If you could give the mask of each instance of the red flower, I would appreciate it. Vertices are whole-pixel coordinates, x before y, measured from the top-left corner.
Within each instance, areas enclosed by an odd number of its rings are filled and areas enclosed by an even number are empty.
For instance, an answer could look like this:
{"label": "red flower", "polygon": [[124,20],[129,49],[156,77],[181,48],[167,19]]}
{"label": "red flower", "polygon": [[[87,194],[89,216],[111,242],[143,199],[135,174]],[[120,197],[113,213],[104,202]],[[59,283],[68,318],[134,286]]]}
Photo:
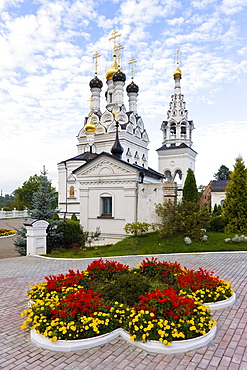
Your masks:
{"label": "red flower", "polygon": [[55,276],[56,275],[51,275],[47,277],[44,278],[47,282],[47,283],[46,287],[48,291],[57,291],[62,290],[62,287],[67,287],[76,285],[80,285],[80,283],[85,277],[84,273],[79,271],[75,272],[73,270],[69,270],[68,274],[62,274]]}
{"label": "red flower", "polygon": [[74,319],[78,315],[94,316],[93,315],[98,309],[105,304],[101,301],[101,294],[90,290],[85,291],[85,290],[81,288],[70,292],[62,298],[58,305],[56,309],[51,309],[51,314],[53,318],[62,317],[69,317]]}
{"label": "red flower", "polygon": [[96,260],[89,264],[86,271],[89,273],[89,277],[97,279],[99,279],[102,277],[109,279],[115,274],[125,273],[130,270],[128,265],[124,265],[120,263],[115,261],[105,260],[105,261],[101,258],[98,260]]}
{"label": "red flower", "polygon": [[221,285],[221,283],[218,277],[212,276],[213,272],[210,272],[201,268],[197,271],[191,270],[187,270],[182,273],[178,276],[177,277],[177,281],[180,287],[183,288],[189,288],[193,291],[195,291],[201,289],[205,290],[207,289],[211,290],[216,287]]}
{"label": "red flower", "polygon": [[142,296],[139,297],[140,301],[140,304],[135,306],[136,311],[143,310],[147,310],[154,313],[153,320],[158,316],[162,316],[168,318],[178,319],[182,315],[186,314],[193,313],[194,308],[195,304],[193,299],[188,298],[179,296],[175,289],[166,289],[162,291],[156,289],[154,292],[146,293]]}

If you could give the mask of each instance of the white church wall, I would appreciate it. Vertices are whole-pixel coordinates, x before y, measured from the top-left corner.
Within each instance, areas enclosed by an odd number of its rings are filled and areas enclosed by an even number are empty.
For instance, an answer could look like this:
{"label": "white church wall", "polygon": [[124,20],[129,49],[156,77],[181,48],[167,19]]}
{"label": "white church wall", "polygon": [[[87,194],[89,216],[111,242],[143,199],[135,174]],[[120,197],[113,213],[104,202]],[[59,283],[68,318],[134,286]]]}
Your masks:
{"label": "white church wall", "polygon": [[[115,242],[125,237],[124,231],[123,229],[126,223],[136,221],[136,184],[134,181],[124,182],[117,182],[101,184],[97,183],[89,185],[81,185],[80,196],[80,221],[84,229],[90,232],[95,231],[97,227],[100,227],[101,233],[101,237],[105,239],[101,243],[106,244]],[[106,197],[108,196],[112,198],[112,215],[107,217],[107,216],[102,215],[102,197]]]}
{"label": "white church wall", "polygon": [[195,173],[195,159],[196,153],[189,148],[176,148],[169,150],[169,149],[162,151],[158,151],[159,158],[158,159],[158,167],[160,173],[164,174],[166,170],[170,171],[173,179],[177,170],[182,170],[182,177],[181,186],[183,186],[186,176],[188,168],[191,168]]}
{"label": "white church wall", "polygon": [[220,205],[222,208],[225,199],[226,197],[226,196],[225,192],[211,192],[211,208],[213,209],[215,205],[216,203],[216,205]]}
{"label": "white church wall", "polygon": [[159,218],[155,211],[155,205],[159,203],[164,203],[164,198],[163,183],[152,183],[148,184],[144,184],[138,184],[138,198],[137,202],[138,206],[137,205],[138,211],[138,222],[142,222],[153,223],[159,222]]}
{"label": "white church wall", "polygon": [[71,161],[63,162],[58,164],[58,181],[59,185],[58,194],[58,203],[60,218],[65,217],[70,219],[74,212],[78,218],[80,214],[79,195],[79,184],[77,180],[75,175],[72,174],[73,170],[84,163],[86,161],[80,161]]}

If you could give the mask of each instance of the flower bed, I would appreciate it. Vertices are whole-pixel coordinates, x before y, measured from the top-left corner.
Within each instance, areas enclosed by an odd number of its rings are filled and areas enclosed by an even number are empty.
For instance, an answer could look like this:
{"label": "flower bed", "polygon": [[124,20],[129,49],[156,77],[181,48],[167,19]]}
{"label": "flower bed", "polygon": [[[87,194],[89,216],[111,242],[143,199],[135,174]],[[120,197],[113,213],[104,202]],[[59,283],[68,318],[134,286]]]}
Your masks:
{"label": "flower bed", "polygon": [[16,234],[16,230],[2,229],[0,229],[0,237],[14,236],[12,235]]}
{"label": "flower bed", "polygon": [[24,329],[28,328],[35,329],[36,333],[48,338],[53,342],[60,340],[77,340],[96,337],[112,332],[117,329],[123,329],[131,341],[143,342],[156,341],[164,345],[171,346],[173,342],[184,341],[205,336],[217,324],[204,304],[208,302],[218,302],[228,299],[234,295],[229,283],[212,275],[212,273],[201,269],[194,271],[183,268],[177,263],[160,262],[153,258],[144,260],[134,269],[130,270],[128,266],[112,261],[105,261],[101,259],[94,261],[82,272],[69,270],[68,274],[46,277],[44,283],[34,285],[28,293],[31,303],[29,309],[23,311],[22,316],[28,316],[21,328]]}

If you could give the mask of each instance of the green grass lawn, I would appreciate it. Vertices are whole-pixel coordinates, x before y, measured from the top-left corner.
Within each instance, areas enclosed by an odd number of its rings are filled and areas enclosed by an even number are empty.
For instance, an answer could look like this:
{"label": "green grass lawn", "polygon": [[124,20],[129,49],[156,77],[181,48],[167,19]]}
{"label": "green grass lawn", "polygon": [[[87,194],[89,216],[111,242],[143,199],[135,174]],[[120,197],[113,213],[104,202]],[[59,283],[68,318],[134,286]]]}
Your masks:
{"label": "green grass lawn", "polygon": [[131,236],[113,245],[93,247],[84,247],[77,251],[65,250],[59,251],[57,250],[46,256],[52,257],[69,258],[83,258],[106,257],[114,256],[135,255],[161,254],[178,253],[201,252],[237,251],[247,251],[247,243],[226,243],[224,238],[232,238],[234,234],[207,232],[208,240],[205,242],[197,241],[199,242],[194,242],[190,245],[185,244],[183,237],[174,237],[170,239],[160,239],[157,233],[153,232],[137,237]]}

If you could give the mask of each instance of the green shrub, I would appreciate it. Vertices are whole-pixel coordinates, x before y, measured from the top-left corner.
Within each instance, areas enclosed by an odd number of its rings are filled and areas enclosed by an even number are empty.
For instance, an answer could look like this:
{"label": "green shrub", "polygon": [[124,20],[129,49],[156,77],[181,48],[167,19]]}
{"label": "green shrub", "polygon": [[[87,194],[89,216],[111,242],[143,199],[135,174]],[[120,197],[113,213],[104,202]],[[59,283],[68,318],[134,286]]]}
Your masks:
{"label": "green shrub", "polygon": [[143,222],[133,222],[131,223],[127,223],[124,228],[124,231],[128,234],[132,234],[136,236],[138,235],[142,235],[148,231],[151,225],[149,223]]}
{"label": "green shrub", "polygon": [[217,232],[224,232],[224,228],[226,227],[226,221],[220,216],[213,216],[209,221],[208,227],[208,231]]}
{"label": "green shrub", "polygon": [[78,221],[77,217],[74,212],[71,217],[71,220],[76,221]]}
{"label": "green shrub", "polygon": [[[133,274],[125,274],[121,275],[113,276],[111,280],[103,284],[99,282],[97,288],[98,292],[102,293],[102,297],[104,301],[108,304],[112,304],[116,301],[125,304],[129,306],[133,306],[134,304],[138,303],[138,297],[143,294],[149,290],[151,286],[146,277],[137,273]],[[94,289],[96,288],[94,285]]]}
{"label": "green shrub", "polygon": [[175,236],[189,237],[194,240],[200,240],[204,234],[204,230],[202,229],[207,229],[208,219],[209,221],[209,215],[208,211],[206,207],[200,209],[198,203],[186,201],[176,204],[170,201],[162,204],[158,204],[156,207],[156,212],[160,219],[160,223],[156,225],[159,232],[160,238],[167,238]]}
{"label": "green shrub", "polygon": [[58,225],[57,229],[61,236],[60,238],[59,245],[60,248],[70,249],[72,244],[76,243],[81,245],[85,245],[85,236],[81,227],[78,221],[69,220],[65,220]]}

